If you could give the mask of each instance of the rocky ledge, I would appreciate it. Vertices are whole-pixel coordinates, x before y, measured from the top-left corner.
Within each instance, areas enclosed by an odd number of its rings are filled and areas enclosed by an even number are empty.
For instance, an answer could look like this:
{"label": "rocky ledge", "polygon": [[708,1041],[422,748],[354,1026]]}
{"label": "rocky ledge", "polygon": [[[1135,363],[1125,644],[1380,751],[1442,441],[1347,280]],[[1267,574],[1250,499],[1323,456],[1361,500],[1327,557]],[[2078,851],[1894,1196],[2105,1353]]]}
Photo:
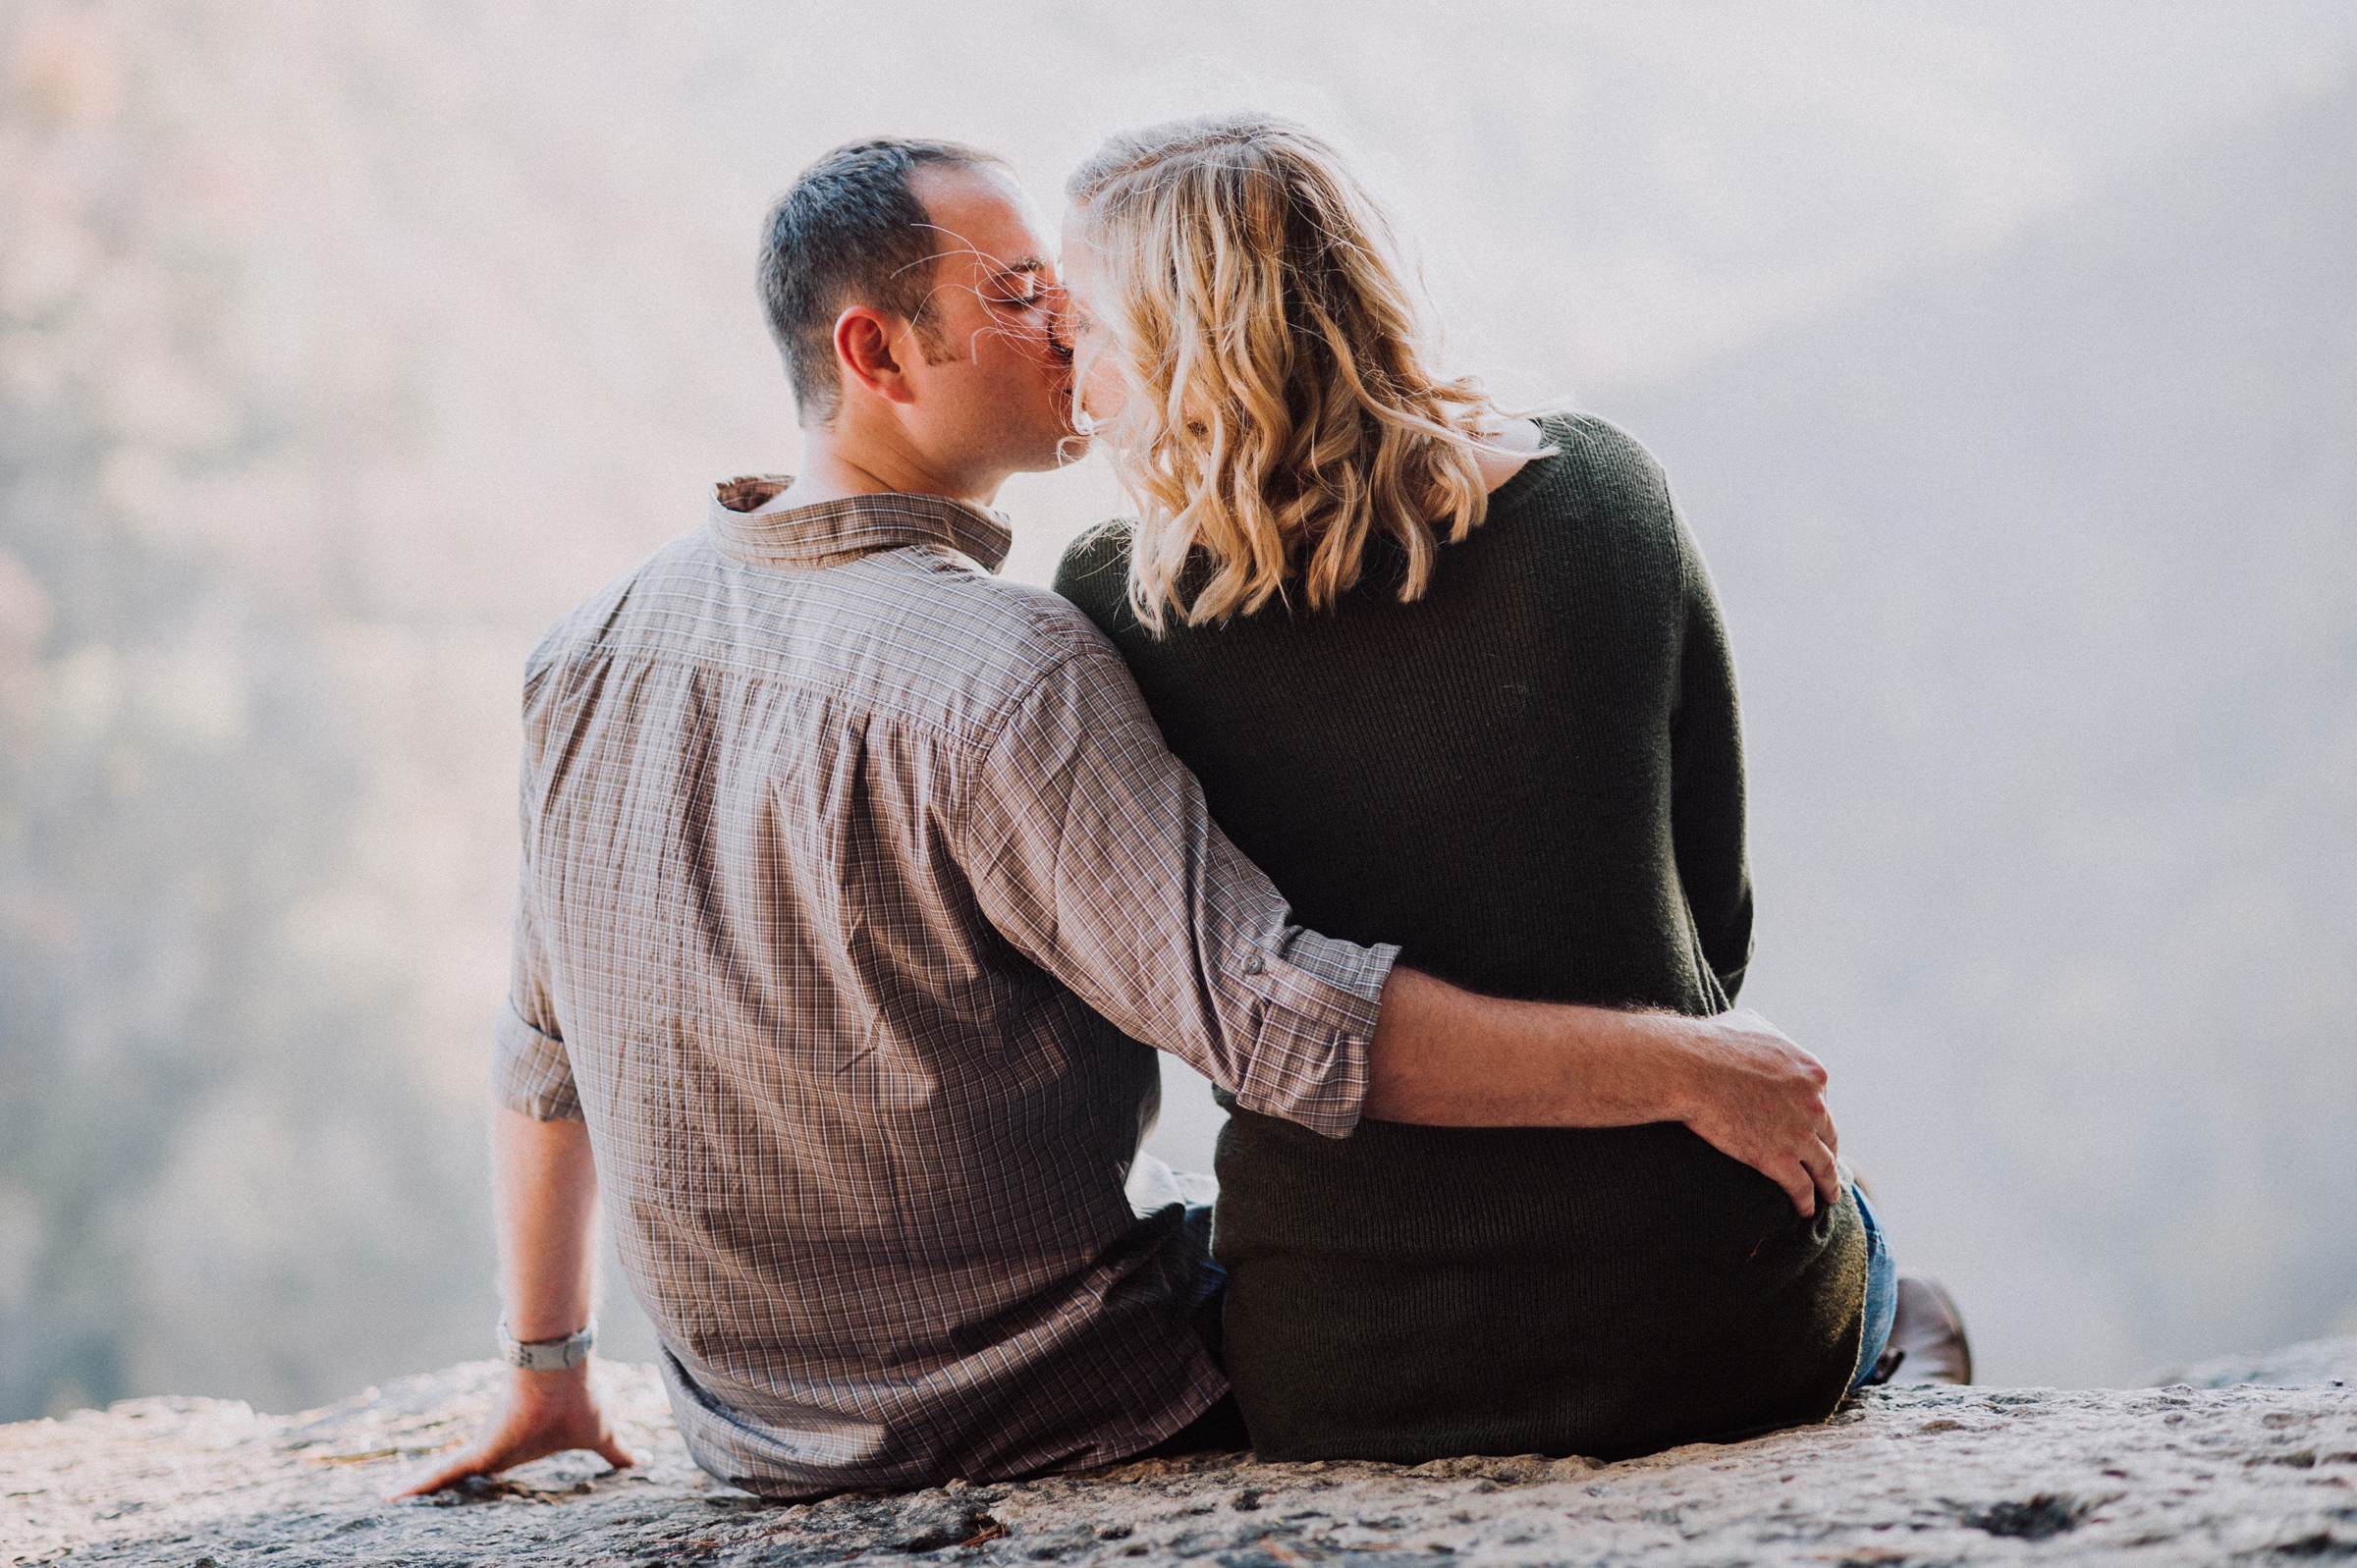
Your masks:
{"label": "rocky ledge", "polygon": [[640,1467],[612,1472],[586,1454],[559,1456],[467,1490],[406,1503],[381,1500],[427,1456],[469,1433],[488,1407],[500,1367],[469,1363],[291,1418],[257,1415],[241,1402],[154,1398],[0,1431],[0,1539],[12,1562],[171,1563],[186,1568],[349,1564],[795,1564],[924,1557],[949,1564],[1152,1564],[1190,1560],[1232,1568],[1448,1558],[1489,1564],[1589,1563],[1877,1565],[2125,1560],[2153,1564],[2285,1563],[2357,1557],[2357,1338],[2192,1370],[2167,1386],[2122,1390],[1913,1387],[1869,1391],[1824,1425],[1727,1446],[1696,1445],[1618,1464],[1529,1458],[1455,1458],[1410,1468],[1356,1462],[1268,1465],[1242,1454],[1136,1464],[1038,1481],[777,1505],[713,1483],[687,1461],[652,1368],[605,1365],[600,1376]]}

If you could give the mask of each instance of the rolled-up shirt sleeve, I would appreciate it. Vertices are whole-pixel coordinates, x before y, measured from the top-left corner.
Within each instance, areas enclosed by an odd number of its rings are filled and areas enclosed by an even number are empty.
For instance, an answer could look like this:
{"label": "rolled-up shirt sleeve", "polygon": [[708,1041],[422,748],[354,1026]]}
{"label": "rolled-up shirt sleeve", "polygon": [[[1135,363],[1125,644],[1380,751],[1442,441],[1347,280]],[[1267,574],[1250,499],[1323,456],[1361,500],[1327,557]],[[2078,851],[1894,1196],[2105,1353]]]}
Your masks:
{"label": "rolled-up shirt sleeve", "polygon": [[1397,946],[1362,947],[1304,930],[1273,884],[1212,822],[1198,781],[1169,750],[1120,656],[1093,627],[1084,628],[1078,649],[1042,678],[998,732],[976,774],[963,817],[963,862],[986,916],[1011,943],[1125,1033],[1180,1057],[1246,1108],[1339,1138],[1355,1127],[1366,1089],[1367,1054]]}
{"label": "rolled-up shirt sleeve", "polygon": [[512,943],[512,977],[510,997],[495,1028],[491,1083],[496,1102],[537,1121],[583,1118],[548,982],[549,968],[534,913],[529,862],[527,822],[526,855],[521,868]]}

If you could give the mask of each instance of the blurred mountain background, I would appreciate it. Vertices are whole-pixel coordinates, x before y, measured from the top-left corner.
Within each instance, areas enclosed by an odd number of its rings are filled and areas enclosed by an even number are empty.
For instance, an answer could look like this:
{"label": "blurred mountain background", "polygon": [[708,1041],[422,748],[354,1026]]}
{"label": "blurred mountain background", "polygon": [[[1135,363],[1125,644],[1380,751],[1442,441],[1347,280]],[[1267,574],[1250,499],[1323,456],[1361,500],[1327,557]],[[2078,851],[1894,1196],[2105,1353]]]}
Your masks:
{"label": "blurred mountain background", "polygon": [[[2116,1382],[2188,1360],[2357,1325],[2357,11],[2339,3],[1650,5],[1070,7],[326,4],[324,0],[0,0],[0,1421],[157,1391],[228,1395],[288,1409],[484,1351],[494,1309],[480,1142],[487,1036],[505,985],[518,674],[541,626],[658,542],[698,522],[710,479],[794,465],[793,411],[751,296],[752,251],[764,206],[819,151],[858,134],[952,135],[1009,152],[1052,210],[1061,173],[1117,126],[1248,103],[1300,114],[1349,145],[1419,243],[1456,361],[1514,397],[1567,396],[1623,423],[1662,455],[1726,598],[1744,682],[1762,927],[1748,994],[1832,1065],[1845,1150],[1875,1180],[1903,1257],[1957,1289],[1993,1380]],[[1122,503],[1092,464],[1010,485],[1018,576],[1044,581],[1065,539]],[[1202,1166],[1218,1113],[1176,1068],[1157,1151]],[[652,1351],[620,1284],[608,1288],[609,1348]]]}
{"label": "blurred mountain background", "polygon": [[2099,190],[1989,256],[1891,286],[1831,318],[1773,336],[1652,394],[1610,401],[1667,462],[1724,589],[1741,656],[1763,925],[1754,1003],[1838,1061],[1841,1124],[1904,1237],[1960,1282],[1991,1351],[2042,1380],[2117,1375],[2231,1337],[2258,1345],[2357,1326],[2357,82]]}

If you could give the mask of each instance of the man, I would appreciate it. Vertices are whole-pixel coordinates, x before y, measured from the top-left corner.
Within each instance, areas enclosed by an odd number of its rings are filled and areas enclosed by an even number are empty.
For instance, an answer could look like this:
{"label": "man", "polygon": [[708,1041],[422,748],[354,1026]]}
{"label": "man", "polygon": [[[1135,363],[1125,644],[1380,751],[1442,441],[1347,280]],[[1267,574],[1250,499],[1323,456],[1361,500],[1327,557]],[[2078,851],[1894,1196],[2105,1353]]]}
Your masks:
{"label": "man", "polygon": [[1817,1061],[1755,1017],[1703,1020],[1480,999],[1292,924],[1282,896],[1210,824],[1196,781],[1168,754],[1118,656],[1080,613],[1053,595],[992,579],[1009,535],[987,508],[1006,476],[1069,460],[1064,363],[1047,333],[1055,281],[1043,220],[998,159],[947,143],[876,141],[840,148],[805,173],[771,215],[762,281],[805,430],[800,475],[721,485],[706,527],[674,542],[558,624],[528,664],[515,989],[496,1048],[494,1156],[512,1380],[484,1434],[413,1492],[576,1446],[628,1465],[585,1380],[593,1222],[603,1188],[628,1279],[660,1332],[673,1406],[692,1456],[731,1484],[778,1496],[1033,1474],[1234,1437],[1216,1347],[1216,1277],[1179,1203],[1137,1214],[1124,1194],[1159,1082],[1149,1042],[1180,1056],[1250,1108],[1343,1137],[1362,1115],[1429,1124],[1602,1126],[1675,1120],[1781,1183],[1802,1215],[1836,1199],[1836,1141]]}

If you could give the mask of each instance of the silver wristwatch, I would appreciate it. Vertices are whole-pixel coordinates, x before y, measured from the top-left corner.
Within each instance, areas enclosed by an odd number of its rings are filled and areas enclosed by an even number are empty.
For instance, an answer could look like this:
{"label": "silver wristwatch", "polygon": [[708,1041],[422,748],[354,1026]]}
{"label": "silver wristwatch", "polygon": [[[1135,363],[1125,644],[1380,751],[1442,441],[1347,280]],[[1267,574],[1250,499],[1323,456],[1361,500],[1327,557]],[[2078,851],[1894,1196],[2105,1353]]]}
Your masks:
{"label": "silver wristwatch", "polygon": [[528,1371],[553,1371],[569,1369],[586,1361],[594,1341],[597,1324],[593,1316],[584,1329],[565,1337],[522,1343],[514,1338],[503,1316],[498,1325],[498,1335],[504,1361],[513,1367]]}

